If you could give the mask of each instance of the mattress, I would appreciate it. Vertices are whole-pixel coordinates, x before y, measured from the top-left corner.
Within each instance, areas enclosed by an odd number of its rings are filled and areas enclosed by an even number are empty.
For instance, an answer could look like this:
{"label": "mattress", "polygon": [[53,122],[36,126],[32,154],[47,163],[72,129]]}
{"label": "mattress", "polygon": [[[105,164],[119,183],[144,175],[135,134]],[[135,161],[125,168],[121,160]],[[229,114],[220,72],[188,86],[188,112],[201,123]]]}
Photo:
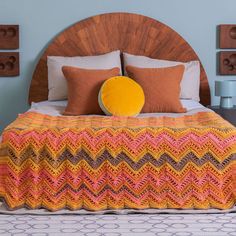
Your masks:
{"label": "mattress", "polygon": [[[33,102],[29,111],[34,112],[45,114],[52,116],[61,116],[61,113],[64,111],[67,104],[67,100],[63,100],[65,101],[46,101],[35,103]],[[159,117],[163,116],[172,117],[179,117],[181,116],[194,114],[198,112],[207,111],[205,112],[209,112],[213,111],[205,107],[199,103],[193,100],[180,99],[183,106],[187,109],[187,113],[143,113],[138,116],[139,117]]]}
{"label": "mattress", "polygon": [[10,209],[25,207],[32,209],[42,208],[52,211],[66,208],[71,210],[84,209],[92,211],[127,209],[207,209],[211,208],[230,209],[236,204],[236,128],[215,113],[197,103],[190,101],[182,101],[189,112],[182,114],[142,114],[137,117],[125,117],[89,116],[69,117],[60,115],[67,101],[50,103],[44,102],[32,105],[29,111],[21,115],[4,130],[2,142],[0,148],[0,195]]}

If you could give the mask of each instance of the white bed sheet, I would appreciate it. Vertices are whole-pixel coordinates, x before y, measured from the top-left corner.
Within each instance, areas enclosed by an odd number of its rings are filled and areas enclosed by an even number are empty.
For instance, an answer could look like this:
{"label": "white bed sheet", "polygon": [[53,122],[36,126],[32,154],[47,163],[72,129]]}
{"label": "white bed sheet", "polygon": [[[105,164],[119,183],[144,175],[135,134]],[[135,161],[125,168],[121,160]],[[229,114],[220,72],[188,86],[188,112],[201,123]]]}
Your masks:
{"label": "white bed sheet", "polygon": [[[32,103],[31,108],[28,110],[36,112],[53,116],[61,116],[61,115],[65,108],[67,104],[67,103],[66,99],[65,101],[45,101],[37,103]],[[193,100],[181,100],[182,105],[187,109],[187,113],[142,113],[137,117],[158,117],[162,116],[177,117],[181,116],[194,114],[198,112],[207,111],[212,111],[199,103]]]}

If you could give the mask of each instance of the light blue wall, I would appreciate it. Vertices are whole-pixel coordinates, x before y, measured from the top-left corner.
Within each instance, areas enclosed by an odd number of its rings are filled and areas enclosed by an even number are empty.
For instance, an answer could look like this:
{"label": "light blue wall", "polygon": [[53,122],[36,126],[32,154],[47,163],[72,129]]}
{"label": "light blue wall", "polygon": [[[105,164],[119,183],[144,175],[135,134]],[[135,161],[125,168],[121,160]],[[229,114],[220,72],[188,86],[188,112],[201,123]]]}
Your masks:
{"label": "light blue wall", "polygon": [[[208,75],[210,82],[211,90],[213,95],[214,79],[224,78],[216,76],[216,26],[221,23],[236,23],[236,13],[235,15],[236,4],[236,0],[229,0],[225,1],[221,0],[0,0],[0,24],[13,24],[15,23],[20,25],[20,56],[21,72],[19,77],[0,78],[0,131],[15,118],[17,114],[25,111],[28,107],[27,103],[28,89],[34,67],[42,51],[52,38],[65,28],[74,23],[84,18],[102,13],[111,12],[131,12],[146,15],[154,18],[167,24],[181,34],[192,46],[200,57]],[[212,103],[217,105],[218,99],[213,97]]]}

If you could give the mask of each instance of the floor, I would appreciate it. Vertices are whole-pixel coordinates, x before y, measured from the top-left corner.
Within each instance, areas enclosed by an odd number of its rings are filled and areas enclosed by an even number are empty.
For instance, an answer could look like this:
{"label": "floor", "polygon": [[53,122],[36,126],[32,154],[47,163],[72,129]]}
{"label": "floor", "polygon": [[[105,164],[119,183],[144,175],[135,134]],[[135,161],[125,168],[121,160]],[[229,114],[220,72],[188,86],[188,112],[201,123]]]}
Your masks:
{"label": "floor", "polygon": [[0,235],[3,236],[25,236],[29,235],[36,236],[45,236],[49,235],[54,236],[68,236],[72,235],[87,236],[128,236],[135,235],[150,236],[154,235],[161,236],[236,236],[236,213],[224,213],[222,214],[139,214],[117,215],[108,214],[106,215],[10,215],[0,214]]}

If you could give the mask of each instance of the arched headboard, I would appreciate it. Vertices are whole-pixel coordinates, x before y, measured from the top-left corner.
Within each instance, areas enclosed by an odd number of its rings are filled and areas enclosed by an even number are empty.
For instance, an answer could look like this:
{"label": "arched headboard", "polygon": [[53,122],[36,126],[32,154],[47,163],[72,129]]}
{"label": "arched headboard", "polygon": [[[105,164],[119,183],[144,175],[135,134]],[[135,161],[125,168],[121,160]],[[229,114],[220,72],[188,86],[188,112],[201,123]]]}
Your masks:
{"label": "arched headboard", "polygon": [[[192,60],[200,60],[190,45],[176,32],[165,24],[148,17],[136,14],[126,13],[109,13],[91,17],[81,21],[68,28],[57,36],[44,52],[37,65],[33,75],[29,93],[29,102],[37,102],[47,100],[48,96],[47,61],[47,56],[51,55],[58,56],[76,56],[97,55],[106,53],[118,49],[122,52],[127,52],[131,54],[148,56],[154,58],[178,61],[186,62]],[[201,102],[204,106],[210,104],[210,92],[206,74],[201,64],[201,73],[200,94]]]}

